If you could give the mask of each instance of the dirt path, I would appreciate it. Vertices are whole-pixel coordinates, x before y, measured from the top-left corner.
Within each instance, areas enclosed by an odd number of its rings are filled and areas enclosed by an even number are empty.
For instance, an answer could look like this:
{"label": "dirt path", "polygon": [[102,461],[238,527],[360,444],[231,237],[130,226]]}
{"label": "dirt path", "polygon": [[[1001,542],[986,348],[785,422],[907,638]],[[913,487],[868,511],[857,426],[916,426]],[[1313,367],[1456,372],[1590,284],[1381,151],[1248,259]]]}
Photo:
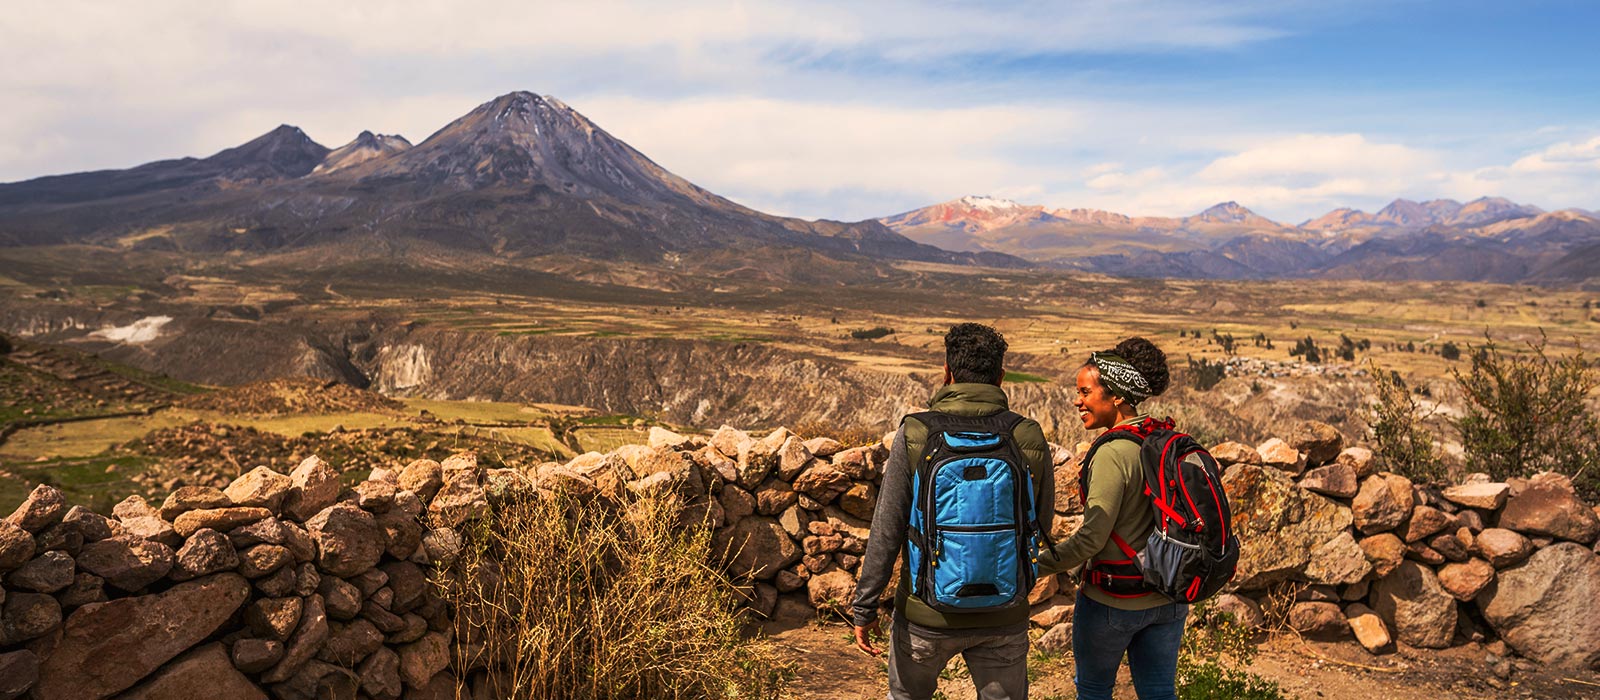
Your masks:
{"label": "dirt path", "polygon": [[[1475,643],[1443,651],[1405,649],[1382,657],[1373,657],[1356,645],[1316,643],[1280,637],[1265,643],[1251,670],[1278,682],[1287,695],[1305,700],[1494,700],[1516,698],[1563,700],[1600,700],[1600,673],[1564,673],[1546,669],[1513,672],[1508,681],[1492,677],[1483,661],[1485,651]],[[887,695],[886,667],[882,658],[869,658],[854,648],[848,627],[838,623],[770,624],[764,630],[796,665],[797,675],[787,696],[796,700],[879,700]],[[1031,700],[1070,700],[1075,697],[1069,655],[1059,658],[1030,657]],[[950,700],[974,697],[974,689],[958,661],[940,682],[940,693]],[[1117,698],[1135,699],[1124,664],[1119,681]]]}

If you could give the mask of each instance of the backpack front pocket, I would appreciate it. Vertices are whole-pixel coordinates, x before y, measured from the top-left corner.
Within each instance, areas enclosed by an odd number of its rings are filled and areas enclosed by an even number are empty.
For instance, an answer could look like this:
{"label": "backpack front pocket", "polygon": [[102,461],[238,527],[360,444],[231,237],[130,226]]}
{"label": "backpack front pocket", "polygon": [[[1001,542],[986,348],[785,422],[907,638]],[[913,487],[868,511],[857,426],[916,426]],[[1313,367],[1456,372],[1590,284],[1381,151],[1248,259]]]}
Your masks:
{"label": "backpack front pocket", "polygon": [[935,535],[936,564],[933,568],[933,595],[938,602],[952,607],[965,609],[1003,606],[1013,600],[1018,593],[1019,565],[1018,535],[1014,526],[999,526],[939,528]]}

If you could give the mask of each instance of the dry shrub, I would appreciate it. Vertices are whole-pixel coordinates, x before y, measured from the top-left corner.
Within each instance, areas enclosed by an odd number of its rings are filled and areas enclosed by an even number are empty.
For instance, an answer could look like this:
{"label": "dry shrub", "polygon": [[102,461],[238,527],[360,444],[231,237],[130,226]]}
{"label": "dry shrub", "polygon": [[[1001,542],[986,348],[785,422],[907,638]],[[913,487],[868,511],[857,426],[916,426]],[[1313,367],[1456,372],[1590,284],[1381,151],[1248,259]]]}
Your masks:
{"label": "dry shrub", "polygon": [[630,698],[776,698],[789,674],[768,640],[741,636],[745,621],[737,611],[734,587],[713,564],[710,529],[680,526],[680,502],[674,497],[656,496],[619,504],[564,495],[514,495],[497,503],[493,515],[468,531],[462,555],[450,569],[438,572],[435,579],[456,612],[455,666],[463,694],[471,684],[481,697],[598,700]]}
{"label": "dry shrub", "polygon": [[847,447],[857,447],[875,444],[882,440],[885,430],[859,425],[843,425],[820,421],[810,421],[798,425],[792,432],[803,438],[830,437]]}

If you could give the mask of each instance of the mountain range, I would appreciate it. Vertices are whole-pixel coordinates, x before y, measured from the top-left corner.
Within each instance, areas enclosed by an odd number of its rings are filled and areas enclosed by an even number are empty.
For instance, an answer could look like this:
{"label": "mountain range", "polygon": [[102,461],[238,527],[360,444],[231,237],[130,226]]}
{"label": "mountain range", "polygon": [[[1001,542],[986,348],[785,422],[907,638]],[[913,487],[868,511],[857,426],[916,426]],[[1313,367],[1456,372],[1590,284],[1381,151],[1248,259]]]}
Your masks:
{"label": "mountain range", "polygon": [[1053,209],[989,197],[966,197],[879,219],[851,222],[789,218],[756,211],[714,194],[668,171],[555,98],[519,90],[483,103],[415,145],[401,136],[364,131],[348,144],[330,150],[289,124],[208,157],[163,160],[131,168],[51,176],[0,185],[0,246],[88,245],[118,251],[268,257],[307,267],[378,258],[453,264],[462,259],[569,259],[661,265],[672,269],[782,281],[830,281],[872,275],[884,263],[906,261],[988,266],[1065,268],[1128,276],[1239,279],[1315,277],[1562,283],[1600,278],[1600,216],[1578,209],[1551,212],[1499,198],[1394,202],[1373,214],[1344,208],[1296,225],[1275,222],[1231,201],[1187,217],[1143,217],[1090,209]]}
{"label": "mountain range", "polygon": [[1250,279],[1309,277],[1563,283],[1600,277],[1600,216],[1578,208],[1551,212],[1498,197],[1484,197],[1464,204],[1447,198],[1418,202],[1399,198],[1374,214],[1344,207],[1296,225],[1272,221],[1234,202],[1221,203],[1189,217],[1139,217],[1094,209],[1054,209],[986,196],[969,196],[879,219],[884,225],[917,241],[956,251],[989,251],[1009,253],[1042,265],[1136,277]]}
{"label": "mountain range", "polygon": [[482,104],[415,145],[400,137],[365,133],[335,150],[317,143],[296,127],[283,125],[247,143],[207,157],[160,161],[132,168],[46,177],[0,186],[0,246],[84,244],[132,250],[168,250],[200,255],[211,253],[291,254],[304,265],[368,257],[487,255],[500,258],[555,256],[694,266],[720,270],[747,269],[753,262],[804,261],[817,255],[847,261],[902,260],[1023,267],[1021,259],[993,252],[951,252],[909,240],[875,221],[853,222],[811,221],[768,215],[729,201],[672,174],[555,98],[515,91]]}

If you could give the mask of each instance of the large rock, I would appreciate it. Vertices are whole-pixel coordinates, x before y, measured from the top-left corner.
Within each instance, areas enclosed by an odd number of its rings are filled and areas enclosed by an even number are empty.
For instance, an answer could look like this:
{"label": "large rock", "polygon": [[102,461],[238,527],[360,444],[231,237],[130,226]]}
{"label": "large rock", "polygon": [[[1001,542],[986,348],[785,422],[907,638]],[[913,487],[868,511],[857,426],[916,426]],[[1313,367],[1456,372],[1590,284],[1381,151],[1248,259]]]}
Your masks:
{"label": "large rock", "polygon": [[411,491],[424,501],[430,500],[442,485],[442,468],[438,462],[430,459],[418,459],[407,465],[399,474],[397,484],[402,490]]}
{"label": "large rock", "polygon": [[298,626],[303,615],[305,602],[301,597],[283,597],[281,598],[261,598],[247,606],[243,618],[245,623],[256,637],[282,642],[287,640]]}
{"label": "large rock", "polygon": [[1382,473],[1366,478],[1352,504],[1355,526],[1367,535],[1391,530],[1401,525],[1412,512],[1414,505],[1414,496],[1411,482],[1403,476],[1387,473]]}
{"label": "large rock", "polygon": [[428,511],[438,523],[451,527],[457,527],[469,521],[487,516],[489,512],[489,505],[486,491],[482,484],[483,472],[478,469],[476,455],[470,452],[450,457],[441,464],[442,486],[428,506]]}
{"label": "large rock", "polygon": [[219,698],[234,700],[266,700],[266,694],[232,664],[223,643],[212,643],[193,650],[176,659],[139,686],[120,696],[117,700],[209,700]]}
{"label": "large rock", "polygon": [[160,517],[171,522],[183,513],[191,510],[223,508],[235,505],[231,499],[222,491],[214,487],[190,485],[178,488],[166,498],[159,510]]}
{"label": "large rock", "polygon": [[400,656],[386,646],[376,651],[363,662],[357,671],[362,690],[377,700],[395,700],[400,697],[403,690],[402,682],[399,671],[400,667]]}
{"label": "large rock", "polygon": [[287,680],[298,672],[300,668],[316,656],[328,638],[330,630],[322,597],[314,594],[305,599],[299,622],[286,644],[283,658],[270,670],[261,676],[263,683],[279,683]]}
{"label": "large rock", "polygon": [[1303,472],[1306,466],[1305,456],[1284,440],[1277,438],[1271,438],[1257,447],[1258,452],[1264,465],[1295,474]]}
{"label": "large rock", "polygon": [[803,552],[775,520],[765,517],[749,517],[717,533],[719,550],[726,553],[728,563],[727,570],[735,576],[747,576],[757,579],[772,579],[782,569],[800,560]]}
{"label": "large rock", "polygon": [[1337,462],[1309,470],[1298,483],[1301,487],[1314,492],[1338,498],[1352,498],[1359,492],[1359,482],[1354,468],[1348,464]]}
{"label": "large rock", "polygon": [[1527,534],[1542,535],[1591,545],[1600,534],[1600,516],[1577,499],[1568,481],[1540,475],[1530,480],[1519,492],[1509,498],[1500,514],[1499,526]]}
{"label": "large rock", "polygon": [[1600,600],[1600,556],[1580,545],[1569,543],[1558,543],[1540,550],[1521,565],[1499,571],[1495,582],[1475,599],[1485,618],[1497,633],[1521,655],[1545,663],[1573,669],[1588,669],[1600,661],[1600,624],[1594,624],[1596,603]]}
{"label": "large rock", "polygon": [[876,507],[878,490],[877,486],[869,482],[854,482],[849,489],[839,496],[838,504],[841,509],[853,516],[866,520],[872,520]]}
{"label": "large rock", "polygon": [[173,550],[163,544],[125,535],[85,545],[79,554],[77,561],[79,568],[104,579],[113,586],[129,592],[137,591],[165,576],[174,565],[175,557]]}
{"label": "large rock", "polygon": [[0,521],[0,571],[10,570],[22,565],[32,558],[36,549],[36,544],[32,535],[22,528],[8,521]]}
{"label": "large rock", "polygon": [[67,510],[65,497],[59,489],[47,484],[39,484],[6,520],[13,525],[35,534],[61,521]]}
{"label": "large rock", "polygon": [[1413,508],[1412,513],[1405,523],[1395,532],[1403,541],[1410,543],[1422,541],[1448,528],[1453,530],[1456,522],[1451,515],[1437,508],[1425,505],[1418,505]]}
{"label": "large rock", "polygon": [[1497,510],[1504,506],[1511,488],[1505,483],[1480,482],[1463,484],[1446,488],[1442,494],[1444,498],[1457,505],[1489,511]]}
{"label": "large rock", "polygon": [[811,577],[807,583],[808,598],[812,606],[820,610],[846,607],[852,602],[856,581],[850,573],[841,569],[835,570]]}
{"label": "large rock", "polygon": [[1443,648],[1449,646],[1457,627],[1457,603],[1454,597],[1442,588],[1432,570],[1426,566],[1410,561],[1404,561],[1392,572],[1372,585],[1372,596],[1374,607],[1394,631],[1399,641],[1416,647]]}
{"label": "large rock", "polygon": [[292,484],[288,477],[265,466],[258,466],[234,480],[223,492],[237,506],[262,507],[277,513]]}
{"label": "large rock", "polygon": [[1329,641],[1336,640],[1349,634],[1350,628],[1345,616],[1336,603],[1307,601],[1294,603],[1290,608],[1287,621],[1290,628],[1310,639]]}
{"label": "large rock", "polygon": [[272,514],[270,510],[262,507],[227,507],[212,509],[191,510],[180,514],[173,523],[173,528],[180,537],[186,538],[201,529],[212,529],[221,532],[228,532],[238,527],[270,518]]}
{"label": "large rock", "polygon": [[1286,474],[1275,469],[1241,464],[1228,469],[1223,479],[1233,513],[1235,531],[1241,543],[1241,553],[1234,582],[1238,588],[1248,590],[1263,588],[1273,583],[1301,576],[1311,560],[1311,553],[1344,532],[1353,521],[1350,509],[1324,497],[1296,487]]}
{"label": "large rock", "polygon": [[39,667],[38,657],[31,650],[24,649],[0,654],[0,700],[13,700],[27,692],[37,680]]}
{"label": "large rock", "polygon": [[44,593],[54,593],[67,587],[74,582],[75,562],[67,553],[58,551],[51,551],[43,554],[14,571],[7,578],[8,588]]}
{"label": "large rock", "polygon": [[1462,563],[1447,564],[1438,571],[1438,578],[1441,586],[1459,601],[1466,602],[1472,600],[1485,588],[1495,580],[1496,570],[1489,562],[1475,558]]}
{"label": "large rock", "polygon": [[1500,528],[1487,528],[1477,534],[1471,547],[1471,552],[1482,557],[1498,569],[1512,566],[1522,561],[1532,554],[1534,550],[1532,542],[1522,535],[1511,530]]}
{"label": "large rock", "polygon": [[1231,593],[1217,595],[1212,605],[1216,612],[1229,615],[1234,623],[1247,630],[1260,630],[1265,624],[1266,620],[1265,615],[1257,602],[1251,598]]}
{"label": "large rock", "polygon": [[318,567],[324,572],[340,577],[354,576],[370,569],[377,564],[385,549],[385,533],[371,514],[350,503],[346,502],[327,507],[306,523],[311,536],[316,543]]}
{"label": "large rock", "polygon": [[1335,460],[1339,455],[1343,446],[1343,436],[1336,428],[1326,423],[1315,421],[1305,421],[1296,426],[1291,432],[1288,441],[1291,446],[1305,455],[1306,464],[1310,467],[1317,467]]}
{"label": "large rock", "polygon": [[10,592],[6,595],[0,619],[0,645],[12,645],[45,636],[59,627],[62,619],[62,610],[58,601],[49,595],[36,593]]}
{"label": "large rock", "polygon": [[1371,450],[1367,448],[1357,446],[1345,448],[1338,456],[1335,461],[1342,464],[1347,464],[1355,470],[1358,479],[1365,479],[1373,473],[1374,456]]}
{"label": "large rock", "polygon": [[449,638],[438,632],[430,632],[421,639],[401,647],[398,652],[400,658],[399,669],[400,675],[405,684],[413,688],[424,688],[434,676],[448,667],[450,658]]}
{"label": "large rock", "polygon": [[1305,571],[1306,578],[1313,583],[1330,585],[1339,584],[1353,584],[1363,580],[1371,573],[1372,567],[1363,550],[1348,531],[1343,531],[1313,551]]}
{"label": "large rock", "polygon": [[1253,447],[1240,443],[1231,441],[1218,444],[1209,451],[1219,463],[1226,467],[1234,464],[1263,465],[1261,454]]}
{"label": "large rock", "polygon": [[829,464],[816,462],[795,479],[793,486],[795,491],[805,495],[822,504],[827,504],[850,488],[851,481],[848,475]]}
{"label": "large rock", "polygon": [[338,472],[316,456],[311,456],[302,461],[289,475],[291,486],[282,504],[282,512],[296,521],[305,521],[335,502],[341,489]]}
{"label": "large rock", "polygon": [[227,535],[208,528],[195,531],[176,553],[174,566],[170,573],[171,578],[181,581],[232,569],[239,565],[239,558]]}
{"label": "large rock", "polygon": [[249,598],[249,583],[237,574],[225,573],[178,584],[161,593],[86,605],[76,611],[67,619],[64,634],[53,653],[43,662],[33,694],[37,700],[95,700],[108,697],[130,687],[185,650],[213,634]]}
{"label": "large rock", "polygon": [[1392,640],[1387,626],[1378,614],[1367,606],[1360,603],[1354,603],[1346,608],[1345,615],[1350,628],[1361,645],[1371,653],[1377,654],[1391,647]]}

